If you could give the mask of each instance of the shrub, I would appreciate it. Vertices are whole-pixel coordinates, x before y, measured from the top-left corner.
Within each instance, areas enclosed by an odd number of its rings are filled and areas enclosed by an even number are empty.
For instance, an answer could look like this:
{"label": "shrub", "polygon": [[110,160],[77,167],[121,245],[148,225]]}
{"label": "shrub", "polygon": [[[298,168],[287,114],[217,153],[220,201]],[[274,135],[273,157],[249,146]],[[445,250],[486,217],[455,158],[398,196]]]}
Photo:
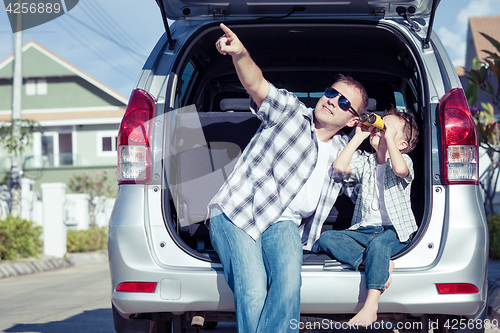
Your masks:
{"label": "shrub", "polygon": [[100,228],[92,228],[85,230],[67,230],[67,252],[82,252],[93,251],[106,248],[107,242],[107,231],[105,226]]}
{"label": "shrub", "polygon": [[0,260],[10,260],[18,258],[36,257],[42,252],[42,241],[40,237],[42,233],[42,227],[36,226],[30,221],[9,216],[4,220],[0,220]]}
{"label": "shrub", "polygon": [[493,259],[500,259],[500,215],[495,214],[487,216],[487,221],[489,232],[489,257]]}

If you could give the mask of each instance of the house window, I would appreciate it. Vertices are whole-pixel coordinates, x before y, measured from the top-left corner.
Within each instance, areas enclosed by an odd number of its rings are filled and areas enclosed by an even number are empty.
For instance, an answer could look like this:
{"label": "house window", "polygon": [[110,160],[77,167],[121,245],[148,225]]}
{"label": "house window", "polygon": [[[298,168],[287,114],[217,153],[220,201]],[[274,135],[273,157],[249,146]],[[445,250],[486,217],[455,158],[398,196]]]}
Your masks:
{"label": "house window", "polygon": [[47,164],[48,162],[48,166],[56,166],[56,160],[54,159],[55,155],[55,147],[54,143],[55,139],[55,134],[50,134],[46,135],[43,135],[41,138],[42,155],[43,159]]}
{"label": "house window", "polygon": [[47,81],[44,79],[38,79],[37,82],[36,87],[37,91],[37,95],[46,95],[48,90],[47,85]]}
{"label": "house window", "polygon": [[117,146],[117,131],[101,131],[97,133],[97,155],[101,157],[110,156],[116,156]]}
{"label": "house window", "polygon": [[26,80],[26,81],[25,85],[26,95],[30,96],[32,95],[36,95],[36,80]]}
{"label": "house window", "polygon": [[73,165],[74,163],[73,159],[72,142],[72,134],[70,133],[59,133],[59,165]]}
{"label": "house window", "polygon": [[54,167],[62,166],[67,165],[73,165],[72,137],[72,133],[45,132],[41,137],[41,156],[43,161],[43,165]]}
{"label": "house window", "polygon": [[25,92],[27,96],[42,95],[46,95],[48,91],[47,83],[46,79],[27,79],[25,83]]}

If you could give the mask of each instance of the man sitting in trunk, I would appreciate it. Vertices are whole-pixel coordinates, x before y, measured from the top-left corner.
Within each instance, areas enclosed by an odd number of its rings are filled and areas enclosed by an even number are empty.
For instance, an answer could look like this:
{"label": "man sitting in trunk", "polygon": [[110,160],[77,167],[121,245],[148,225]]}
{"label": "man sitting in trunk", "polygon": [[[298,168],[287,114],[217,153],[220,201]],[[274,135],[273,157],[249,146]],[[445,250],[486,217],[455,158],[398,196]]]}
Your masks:
{"label": "man sitting in trunk", "polygon": [[342,184],[330,176],[329,170],[336,157],[348,141],[348,137],[338,132],[345,126],[355,127],[359,121],[358,116],[368,108],[368,97],[362,85],[350,77],[342,76],[327,90],[314,109],[308,108],[293,94],[285,90],[280,90],[265,80],[262,73],[234,32],[221,23],[224,34],[217,42],[216,47],[221,54],[231,56],[240,81],[251,97],[252,111],[263,123],[241,155],[232,173],[211,202],[210,235],[212,243],[222,262],[226,280],[234,293],[238,332],[292,332],[291,323],[300,321],[300,293],[303,250],[317,250],[322,225],[335,202]]}

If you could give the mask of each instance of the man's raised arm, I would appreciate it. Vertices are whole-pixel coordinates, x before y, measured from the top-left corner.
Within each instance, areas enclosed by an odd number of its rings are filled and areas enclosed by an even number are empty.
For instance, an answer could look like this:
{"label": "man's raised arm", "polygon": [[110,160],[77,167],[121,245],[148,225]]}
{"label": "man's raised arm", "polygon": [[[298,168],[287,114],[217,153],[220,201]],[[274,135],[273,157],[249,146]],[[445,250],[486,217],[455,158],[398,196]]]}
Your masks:
{"label": "man's raised arm", "polygon": [[252,59],[249,53],[235,34],[228,27],[221,23],[220,26],[225,33],[216,43],[217,50],[224,55],[228,54],[232,57],[234,65],[241,83],[245,89],[250,95],[258,106],[260,107],[262,103],[269,93],[269,83],[263,76],[262,72]]}

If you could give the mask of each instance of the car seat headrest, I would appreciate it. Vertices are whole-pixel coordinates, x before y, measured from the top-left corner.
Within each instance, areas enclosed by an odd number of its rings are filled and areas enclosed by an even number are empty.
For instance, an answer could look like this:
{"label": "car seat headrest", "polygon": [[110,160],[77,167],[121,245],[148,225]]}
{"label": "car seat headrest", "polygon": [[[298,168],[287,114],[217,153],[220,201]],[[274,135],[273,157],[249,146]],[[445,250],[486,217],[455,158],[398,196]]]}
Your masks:
{"label": "car seat headrest", "polygon": [[230,110],[237,111],[249,111],[250,109],[250,102],[249,98],[228,98],[221,100],[220,105],[221,112],[222,111],[226,111]]}

